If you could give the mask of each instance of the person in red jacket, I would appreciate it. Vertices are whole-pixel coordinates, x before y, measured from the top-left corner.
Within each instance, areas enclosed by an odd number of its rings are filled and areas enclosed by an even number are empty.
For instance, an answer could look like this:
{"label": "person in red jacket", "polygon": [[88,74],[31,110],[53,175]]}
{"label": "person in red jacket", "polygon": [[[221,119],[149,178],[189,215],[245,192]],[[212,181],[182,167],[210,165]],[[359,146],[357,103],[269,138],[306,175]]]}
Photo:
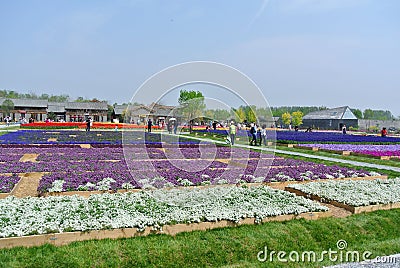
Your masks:
{"label": "person in red jacket", "polygon": [[387,135],[387,131],[385,127],[383,127],[381,131],[381,135],[382,137],[386,137]]}

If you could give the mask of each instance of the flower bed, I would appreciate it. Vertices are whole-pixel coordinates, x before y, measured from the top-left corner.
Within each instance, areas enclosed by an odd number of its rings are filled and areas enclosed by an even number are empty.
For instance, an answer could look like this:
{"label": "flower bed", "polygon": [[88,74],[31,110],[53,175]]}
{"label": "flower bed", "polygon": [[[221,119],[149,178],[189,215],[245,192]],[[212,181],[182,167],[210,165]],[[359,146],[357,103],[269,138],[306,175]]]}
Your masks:
{"label": "flower bed", "polygon": [[288,186],[287,190],[291,191],[292,189],[299,191],[305,195],[322,201],[329,202],[333,201],[337,204],[343,204],[344,207],[355,212],[354,207],[359,207],[375,205],[379,205],[396,204],[400,202],[400,178],[394,179],[357,180],[357,181],[348,180],[344,181],[337,181],[315,182],[304,184],[293,184]]}
{"label": "flower bed", "polygon": [[309,147],[316,147],[320,149],[327,150],[345,151],[349,151],[357,153],[363,155],[369,155],[377,157],[387,156],[391,156],[400,157],[400,144],[382,145],[376,145],[368,144],[370,145],[352,144],[303,144],[300,146]]}
{"label": "flower bed", "polygon": [[13,189],[16,184],[20,181],[20,177],[16,174],[12,174],[11,176],[0,175],[0,193],[10,193]]}
{"label": "flower bed", "polygon": [[70,145],[79,144],[117,145],[128,144],[160,144],[164,143],[175,144],[199,144],[199,141],[182,137],[177,137],[168,135],[164,135],[161,133],[151,133],[139,131],[117,131],[119,132],[111,131],[67,131],[69,130],[61,131],[24,130],[20,130],[15,132],[10,132],[4,135],[0,136],[0,144],[18,144],[22,145],[35,144],[72,144]]}
{"label": "flower bed", "polygon": [[[47,172],[40,181],[38,188],[40,194],[50,192],[110,190],[144,188],[157,188],[181,186],[190,186],[247,183],[262,183],[292,181],[301,181],[350,177],[358,177],[373,176],[377,174],[359,170],[354,170],[337,166],[328,166],[311,162],[275,157],[270,154],[251,151],[239,148],[204,146],[159,148],[155,147],[130,147],[126,153],[121,147],[104,146],[86,149],[82,148],[61,146],[41,147],[12,146],[10,147],[0,147],[0,153],[4,161],[0,163],[0,174],[35,172]],[[26,154],[38,155],[31,161],[15,163]]]}
{"label": "flower bed", "polygon": [[327,208],[317,203],[284,191],[276,190],[265,186],[248,188],[240,187],[215,187],[201,190],[195,189],[155,190],[157,191],[119,194],[110,194],[92,195],[87,199],[79,196],[36,198],[30,197],[21,199],[10,197],[0,200],[0,237],[22,236],[58,232],[82,231],[133,227],[143,230],[148,226],[159,228],[167,224],[201,222],[205,221],[214,222],[225,220],[237,222],[247,218],[255,218],[255,222],[261,222],[264,218],[279,215],[298,214],[306,212],[327,211]]}
{"label": "flower bed", "polygon": [[[348,134],[346,135],[336,132],[327,132],[317,131],[308,133],[300,131],[273,131],[267,130],[267,138],[275,137],[277,143],[308,143],[312,142],[317,143],[360,143],[377,144],[400,143],[400,138],[396,137],[367,136],[355,135]],[[206,133],[218,135],[226,137],[227,133],[227,130],[195,130],[196,132],[201,133]],[[246,137],[250,137],[251,135],[248,130],[240,130],[237,132],[237,136]]]}

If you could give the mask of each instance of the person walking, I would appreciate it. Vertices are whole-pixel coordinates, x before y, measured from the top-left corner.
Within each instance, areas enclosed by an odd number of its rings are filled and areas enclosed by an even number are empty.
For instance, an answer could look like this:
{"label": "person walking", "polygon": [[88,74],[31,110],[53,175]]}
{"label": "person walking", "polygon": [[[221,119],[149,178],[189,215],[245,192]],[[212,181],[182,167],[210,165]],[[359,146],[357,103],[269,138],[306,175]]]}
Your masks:
{"label": "person walking", "polygon": [[152,126],[153,124],[151,119],[149,117],[147,125],[148,129],[148,132],[151,132]]}
{"label": "person walking", "polygon": [[[267,140],[266,142],[267,136],[267,134],[266,125],[263,125],[261,131],[261,139],[265,147],[267,144]],[[260,144],[261,146],[261,141]]]}
{"label": "person walking", "polygon": [[256,144],[257,142],[257,135],[256,137],[257,131],[255,123],[251,123],[250,126],[250,132],[252,139],[250,142],[250,145],[258,145]]}
{"label": "person walking", "polygon": [[233,121],[232,121],[229,128],[230,139],[231,141],[231,145],[234,145],[236,133],[236,127]]}
{"label": "person walking", "polygon": [[91,123],[91,119],[89,116],[86,120],[86,131],[89,132],[90,131]]}

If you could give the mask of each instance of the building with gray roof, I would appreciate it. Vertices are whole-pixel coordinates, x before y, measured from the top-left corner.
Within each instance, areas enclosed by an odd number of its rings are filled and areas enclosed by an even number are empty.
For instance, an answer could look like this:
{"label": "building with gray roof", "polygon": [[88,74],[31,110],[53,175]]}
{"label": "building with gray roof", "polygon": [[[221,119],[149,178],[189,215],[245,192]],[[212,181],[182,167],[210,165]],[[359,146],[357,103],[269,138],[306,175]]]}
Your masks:
{"label": "building with gray roof", "polygon": [[358,127],[358,120],[351,110],[348,106],[339,107],[330,109],[315,111],[309,113],[303,117],[303,127],[311,127],[315,129],[328,129],[341,130],[345,124],[347,128],[352,127]]}
{"label": "building with gray roof", "polygon": [[[106,102],[50,102],[47,100],[23,99],[16,99],[0,98],[0,106],[6,100],[11,100],[14,106],[10,112],[10,116],[13,121],[16,121],[22,118],[29,119],[36,121],[44,121],[48,118],[48,114],[52,113],[56,115],[58,119],[69,122],[72,121],[83,121],[87,116],[91,116],[94,121],[103,122],[107,121],[108,106]],[[0,117],[3,118],[6,116],[5,112],[0,109]]]}

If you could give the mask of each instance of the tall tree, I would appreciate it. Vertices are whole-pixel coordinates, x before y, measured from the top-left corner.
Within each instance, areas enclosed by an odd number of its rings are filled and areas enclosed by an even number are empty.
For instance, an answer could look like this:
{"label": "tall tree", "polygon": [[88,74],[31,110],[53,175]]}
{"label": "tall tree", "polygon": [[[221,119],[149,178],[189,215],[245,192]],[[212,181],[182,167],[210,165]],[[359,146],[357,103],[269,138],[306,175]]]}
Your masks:
{"label": "tall tree", "polygon": [[181,89],[180,94],[178,101],[181,107],[180,109],[183,115],[185,116],[189,123],[189,129],[191,133],[192,129],[192,128],[194,120],[202,115],[202,112],[205,108],[204,98],[203,94],[199,91],[192,91],[182,90]]}
{"label": "tall tree", "polygon": [[373,111],[370,109],[365,109],[363,115],[365,120],[366,119],[373,119],[374,115]]}
{"label": "tall tree", "polygon": [[282,121],[285,125],[289,125],[290,124],[292,119],[291,118],[291,114],[288,112],[286,112],[282,114]]}
{"label": "tall tree", "polygon": [[5,99],[7,100],[4,100],[1,106],[1,110],[3,111],[3,115],[5,116],[9,116],[11,111],[14,109],[14,103],[9,99]]}
{"label": "tall tree", "polygon": [[240,108],[234,110],[234,114],[235,114],[236,121],[241,123],[245,121],[246,119],[246,115],[242,107],[238,107]]}
{"label": "tall tree", "polygon": [[292,124],[295,126],[300,126],[303,122],[302,123],[303,117],[303,113],[301,111],[297,111],[292,113]]}

